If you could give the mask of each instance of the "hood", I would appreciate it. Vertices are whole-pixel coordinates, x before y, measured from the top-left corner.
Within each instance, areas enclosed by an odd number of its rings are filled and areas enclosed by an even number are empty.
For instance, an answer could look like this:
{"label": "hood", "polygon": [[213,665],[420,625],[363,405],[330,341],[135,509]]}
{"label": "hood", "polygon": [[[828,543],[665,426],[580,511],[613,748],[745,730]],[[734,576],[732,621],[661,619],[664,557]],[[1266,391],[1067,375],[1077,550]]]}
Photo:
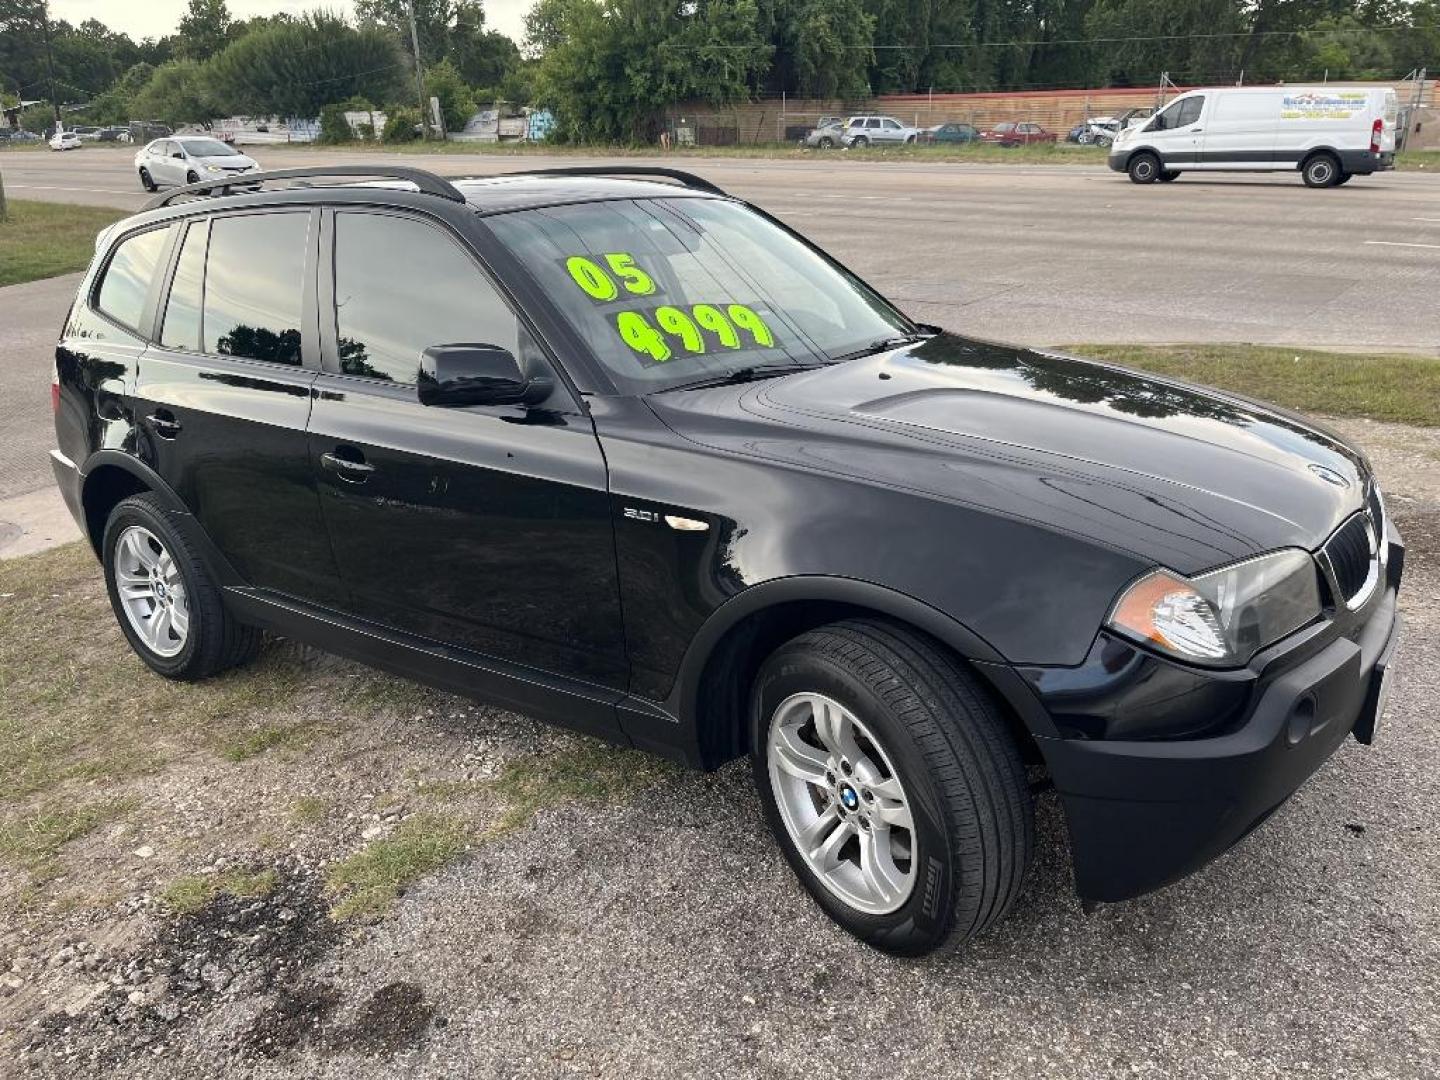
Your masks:
{"label": "hood", "polygon": [[250,169],[259,167],[256,161],[243,154],[225,155],[191,157],[192,161],[205,166],[215,166],[228,170],[244,168]]}
{"label": "hood", "polygon": [[653,395],[648,399],[660,418],[685,438],[719,449],[815,468],[982,508],[1105,544],[1186,574],[1282,547],[1317,548],[1343,519],[1362,506],[1370,476],[1363,457],[1329,432],[1296,417],[1231,396],[1094,362],[941,334],[919,344],[856,361],[756,383]]}

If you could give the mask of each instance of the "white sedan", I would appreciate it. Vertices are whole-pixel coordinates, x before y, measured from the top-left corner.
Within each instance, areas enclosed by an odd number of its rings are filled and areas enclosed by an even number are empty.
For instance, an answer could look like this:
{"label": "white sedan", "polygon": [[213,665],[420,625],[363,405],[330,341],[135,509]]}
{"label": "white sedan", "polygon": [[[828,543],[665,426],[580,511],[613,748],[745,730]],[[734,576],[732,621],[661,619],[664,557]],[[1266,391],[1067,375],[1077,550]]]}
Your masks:
{"label": "white sedan", "polygon": [[193,136],[171,136],[152,141],[135,154],[135,163],[142,186],[149,192],[160,186],[181,185],[258,171],[260,167],[256,161],[216,138]]}
{"label": "white sedan", "polygon": [[80,148],[81,144],[80,137],[73,131],[60,131],[51,137],[48,144],[52,150],[71,150]]}

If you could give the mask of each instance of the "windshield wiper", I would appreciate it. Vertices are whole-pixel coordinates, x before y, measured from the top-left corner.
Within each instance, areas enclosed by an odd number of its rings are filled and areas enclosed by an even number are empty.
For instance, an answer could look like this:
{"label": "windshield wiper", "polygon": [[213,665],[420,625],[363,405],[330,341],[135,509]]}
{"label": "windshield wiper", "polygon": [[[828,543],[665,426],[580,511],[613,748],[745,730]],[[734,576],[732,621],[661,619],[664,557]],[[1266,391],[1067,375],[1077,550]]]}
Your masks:
{"label": "windshield wiper", "polygon": [[746,366],[723,374],[699,379],[665,388],[662,392],[708,388],[737,384],[814,369],[826,365],[818,363],[804,363],[800,364],[766,364]]}
{"label": "windshield wiper", "polygon": [[934,335],[927,332],[921,332],[917,331],[909,334],[898,335],[876,340],[865,346],[832,358],[831,363],[839,363],[912,344],[925,340]]}

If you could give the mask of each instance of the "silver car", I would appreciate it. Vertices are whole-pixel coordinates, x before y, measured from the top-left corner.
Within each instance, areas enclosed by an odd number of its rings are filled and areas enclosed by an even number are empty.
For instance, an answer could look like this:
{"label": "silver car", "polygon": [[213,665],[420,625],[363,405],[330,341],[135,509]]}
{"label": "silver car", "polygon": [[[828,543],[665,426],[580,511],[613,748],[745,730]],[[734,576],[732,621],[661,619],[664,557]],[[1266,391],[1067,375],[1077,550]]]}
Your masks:
{"label": "silver car", "polygon": [[919,133],[917,128],[904,125],[896,119],[886,116],[856,116],[849,119],[839,141],[844,148],[863,148],[873,145],[905,145],[914,143]]}
{"label": "silver car", "polygon": [[187,184],[260,170],[259,163],[218,139],[198,136],[172,136],[152,141],[136,154],[135,163],[142,186],[149,192],[160,186]]}

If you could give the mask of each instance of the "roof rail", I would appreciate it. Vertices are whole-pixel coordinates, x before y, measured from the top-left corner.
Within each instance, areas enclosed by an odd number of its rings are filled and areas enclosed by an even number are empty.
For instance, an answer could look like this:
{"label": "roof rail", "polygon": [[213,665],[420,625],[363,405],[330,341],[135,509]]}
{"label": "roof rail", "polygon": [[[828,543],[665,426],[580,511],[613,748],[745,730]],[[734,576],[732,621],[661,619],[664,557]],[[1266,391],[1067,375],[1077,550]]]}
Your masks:
{"label": "roof rail", "polygon": [[532,170],[502,175],[577,176],[658,176],[676,180],[685,186],[725,197],[728,193],[709,181],[691,172],[665,167],[623,165],[619,166],[579,166]]}
{"label": "roof rail", "polygon": [[453,184],[433,173],[423,169],[399,166],[344,165],[299,167],[260,172],[234,174],[228,177],[202,181],[177,188],[152,198],[141,209],[146,211],[166,206],[178,196],[207,194],[219,190],[221,194],[229,194],[233,188],[246,188],[273,180],[328,176],[381,178],[407,181],[414,184],[419,191],[457,202],[466,202],[465,197]]}

